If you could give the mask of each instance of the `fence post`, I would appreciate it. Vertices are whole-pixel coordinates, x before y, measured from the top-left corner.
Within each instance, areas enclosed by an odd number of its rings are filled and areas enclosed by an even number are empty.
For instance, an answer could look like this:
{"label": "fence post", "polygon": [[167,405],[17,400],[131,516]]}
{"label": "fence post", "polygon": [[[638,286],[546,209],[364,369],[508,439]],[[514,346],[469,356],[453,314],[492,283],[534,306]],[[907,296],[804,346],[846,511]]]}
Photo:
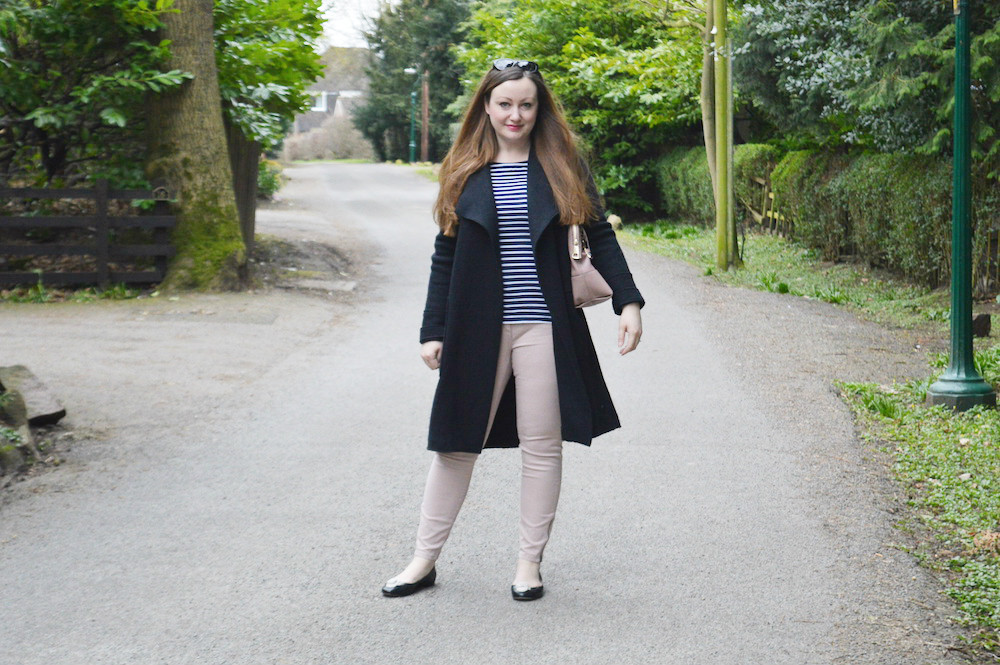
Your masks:
{"label": "fence post", "polygon": [[109,260],[110,256],[109,246],[110,242],[108,211],[109,183],[107,179],[99,179],[96,184],[96,193],[97,263],[98,281],[103,286],[107,286],[110,282]]}
{"label": "fence post", "polygon": [[[167,216],[170,212],[170,194],[163,182],[154,183],[153,194],[154,203],[153,214],[159,216]],[[163,254],[157,254],[154,258],[154,265],[157,276],[157,281],[162,281],[165,277],[168,267],[168,257]],[[158,245],[167,245],[170,241],[170,231],[166,226],[159,225],[154,228],[153,235],[153,242]]]}

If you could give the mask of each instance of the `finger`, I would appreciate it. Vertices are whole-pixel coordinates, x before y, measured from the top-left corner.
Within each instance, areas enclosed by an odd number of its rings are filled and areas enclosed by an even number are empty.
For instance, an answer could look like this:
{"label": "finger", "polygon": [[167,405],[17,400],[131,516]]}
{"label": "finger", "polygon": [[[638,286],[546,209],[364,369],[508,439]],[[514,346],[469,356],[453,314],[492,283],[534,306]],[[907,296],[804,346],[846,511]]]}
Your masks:
{"label": "finger", "polygon": [[619,328],[617,344],[620,349],[625,343],[626,330],[626,326],[623,324],[619,326]]}
{"label": "finger", "polygon": [[636,349],[640,338],[640,332],[629,332],[628,339],[628,343],[622,347],[620,354],[624,355]]}

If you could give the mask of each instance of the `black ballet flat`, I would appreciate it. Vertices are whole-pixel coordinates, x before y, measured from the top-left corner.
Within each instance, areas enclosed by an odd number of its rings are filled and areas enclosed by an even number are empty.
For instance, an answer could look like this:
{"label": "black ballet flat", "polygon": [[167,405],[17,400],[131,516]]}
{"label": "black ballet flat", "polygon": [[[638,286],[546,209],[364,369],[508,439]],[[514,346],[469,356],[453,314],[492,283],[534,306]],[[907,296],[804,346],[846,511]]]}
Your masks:
{"label": "black ballet flat", "polygon": [[421,579],[415,582],[410,583],[394,584],[395,578],[389,580],[382,590],[383,595],[389,597],[401,597],[410,595],[424,588],[434,585],[436,580],[436,566],[430,572]]}
{"label": "black ballet flat", "polygon": [[539,599],[544,595],[544,586],[540,585],[536,587],[528,587],[517,585],[511,585],[511,591],[513,599],[519,601],[527,601]]}

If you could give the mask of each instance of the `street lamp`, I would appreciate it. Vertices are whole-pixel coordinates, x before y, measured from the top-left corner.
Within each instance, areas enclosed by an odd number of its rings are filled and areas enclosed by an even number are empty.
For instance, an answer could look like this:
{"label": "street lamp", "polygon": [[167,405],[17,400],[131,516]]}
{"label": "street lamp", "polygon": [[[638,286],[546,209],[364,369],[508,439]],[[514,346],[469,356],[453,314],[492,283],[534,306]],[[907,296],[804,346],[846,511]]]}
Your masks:
{"label": "street lamp", "polygon": [[[416,160],[415,118],[416,116],[417,92],[417,87],[421,81],[419,76],[415,81],[410,93],[411,105],[410,131],[409,148],[409,162],[413,164]],[[418,70],[414,67],[408,67],[403,70],[405,74],[412,75],[418,74]]]}
{"label": "street lamp", "polygon": [[984,380],[975,368],[973,350],[971,276],[971,191],[970,187],[971,165],[971,112],[970,35],[969,19],[971,0],[953,0],[956,20],[953,196],[951,314],[951,350],[949,366],[939,380],[928,388],[928,398],[932,404],[949,406],[961,412],[978,405],[996,406],[996,394],[991,385]]}

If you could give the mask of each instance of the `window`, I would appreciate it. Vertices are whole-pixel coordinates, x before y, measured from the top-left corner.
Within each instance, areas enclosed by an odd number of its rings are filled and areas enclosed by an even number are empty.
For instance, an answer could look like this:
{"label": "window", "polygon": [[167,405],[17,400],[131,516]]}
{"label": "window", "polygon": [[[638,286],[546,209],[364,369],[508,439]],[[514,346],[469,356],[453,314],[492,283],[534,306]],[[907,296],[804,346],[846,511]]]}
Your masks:
{"label": "window", "polygon": [[313,102],[310,110],[318,112],[327,112],[327,92],[311,92],[309,93],[313,98]]}

